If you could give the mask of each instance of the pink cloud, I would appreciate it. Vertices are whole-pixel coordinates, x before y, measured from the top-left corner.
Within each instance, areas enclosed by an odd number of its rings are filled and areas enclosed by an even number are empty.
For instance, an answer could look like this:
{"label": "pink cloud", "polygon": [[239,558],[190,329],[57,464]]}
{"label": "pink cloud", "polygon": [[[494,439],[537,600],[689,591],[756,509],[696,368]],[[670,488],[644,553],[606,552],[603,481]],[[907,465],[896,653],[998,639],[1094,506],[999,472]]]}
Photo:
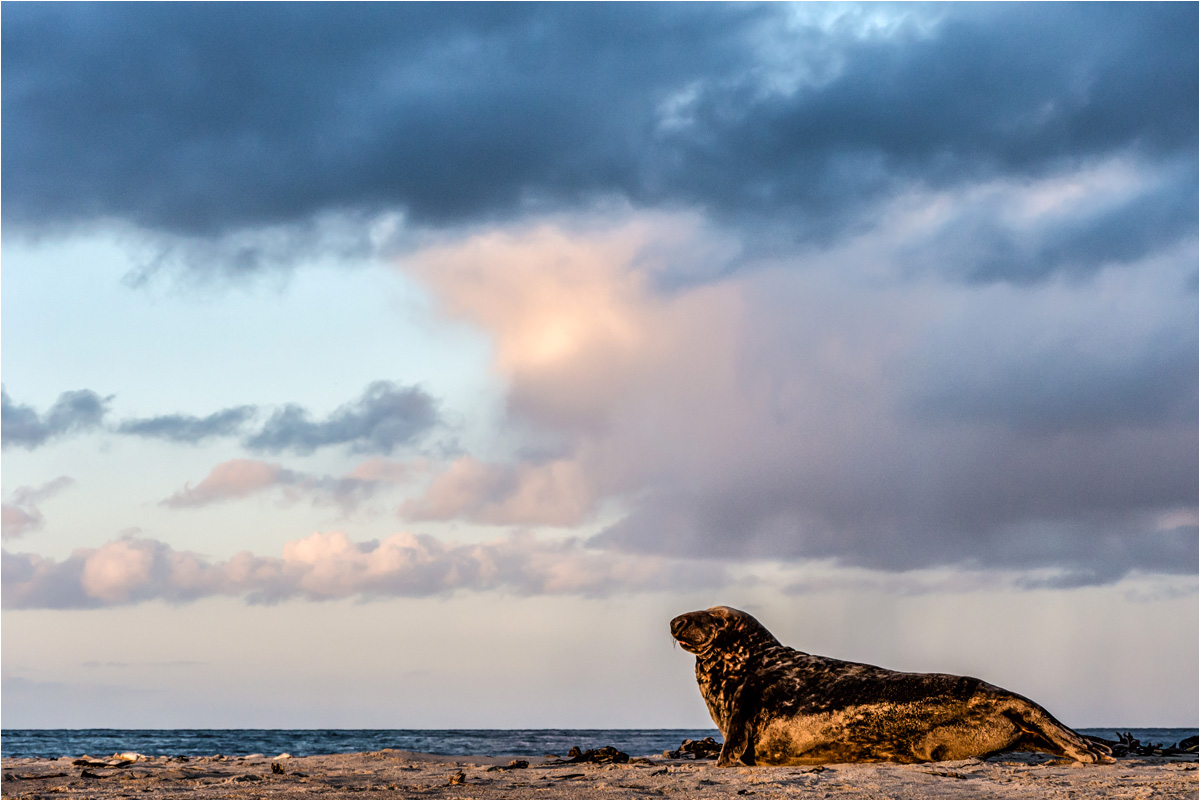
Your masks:
{"label": "pink cloud", "polygon": [[16,538],[40,527],[43,521],[41,513],[34,508],[24,509],[12,504],[2,504],[0,508],[0,529],[3,539]]}
{"label": "pink cloud", "polygon": [[678,383],[680,392],[700,381],[711,386],[727,376],[730,347],[743,308],[736,285],[725,283],[664,295],[653,288],[656,276],[669,266],[660,258],[664,252],[702,253],[727,247],[705,234],[694,219],[681,216],[650,215],[604,229],[573,230],[548,224],[518,231],[495,231],[421,251],[405,263],[405,268],[430,288],[444,315],[478,327],[494,338],[494,368],[509,381],[509,408],[557,427],[598,429],[626,409],[626,402],[647,397],[639,386],[663,387]]}
{"label": "pink cloud", "polygon": [[724,581],[724,570],[713,564],[609,553],[585,547],[577,539],[545,540],[525,532],[482,543],[449,544],[432,537],[402,532],[379,541],[355,542],[342,532],[330,530],[286,543],[279,558],[242,552],[224,561],[213,561],[151,539],[127,537],[93,549],[79,549],[62,562],[30,554],[3,552],[3,602],[5,608],[80,608],[127,604],[150,600],[183,602],[209,596],[240,596],[263,603],[295,598],[320,600],[354,597],[427,596],[460,592],[499,591],[523,595],[562,594],[602,596],[617,592],[644,592],[684,586],[713,586]]}
{"label": "pink cloud", "polygon": [[512,232],[493,232],[418,252],[404,267],[429,286],[444,315],[482,328],[495,341],[494,369],[507,380],[507,410],[513,419],[563,444],[561,458],[487,463],[468,457],[456,461],[435,478],[423,494],[402,504],[400,514],[408,519],[461,519],[484,524],[573,525],[587,520],[602,500],[640,492],[664,476],[692,471],[711,460],[723,460],[741,445],[746,401],[739,361],[744,333],[745,306],[741,284],[727,281],[665,293],[655,290],[655,278],[667,268],[660,254],[684,252],[697,258],[727,258],[728,245],[701,230],[695,220],[682,216],[651,215],[605,229],[571,230],[550,225]]}
{"label": "pink cloud", "polygon": [[44,518],[37,504],[69,487],[74,485],[74,480],[66,476],[60,476],[38,487],[22,486],[13,492],[9,503],[0,504],[0,535],[4,539],[16,538],[41,528],[44,522]]}
{"label": "pink cloud", "polygon": [[135,540],[120,540],[106,544],[89,556],[84,564],[80,580],[82,586],[87,595],[105,602],[120,602],[129,600],[131,593],[150,582],[155,560],[155,551],[141,546]]}
{"label": "pink cloud", "polygon": [[379,457],[372,457],[359,464],[346,474],[345,478],[371,482],[385,482],[399,484],[406,482],[428,470],[429,466],[424,460],[418,459],[405,462],[397,462]]}
{"label": "pink cloud", "polygon": [[197,507],[243,498],[281,488],[285,500],[292,501],[307,499],[317,504],[334,504],[349,512],[366,498],[385,487],[403,483],[424,470],[424,462],[399,463],[373,457],[360,464],[343,477],[318,476],[290,470],[279,465],[248,459],[235,459],[218,464],[194,487],[189,484],[162,502],[166,506],[177,508]]}
{"label": "pink cloud", "polygon": [[398,509],[402,517],[412,520],[442,520],[459,519],[491,525],[531,525],[572,526],[585,521],[594,510],[596,499],[579,464],[571,460],[556,460],[538,464],[519,463],[506,465],[486,463],[468,456],[457,460],[435,478],[421,496],[405,501]]}
{"label": "pink cloud", "polygon": [[200,506],[226,500],[246,497],[288,480],[291,474],[279,465],[246,459],[234,459],[218,464],[195,488],[188,484],[163,502],[164,505],[176,508]]}

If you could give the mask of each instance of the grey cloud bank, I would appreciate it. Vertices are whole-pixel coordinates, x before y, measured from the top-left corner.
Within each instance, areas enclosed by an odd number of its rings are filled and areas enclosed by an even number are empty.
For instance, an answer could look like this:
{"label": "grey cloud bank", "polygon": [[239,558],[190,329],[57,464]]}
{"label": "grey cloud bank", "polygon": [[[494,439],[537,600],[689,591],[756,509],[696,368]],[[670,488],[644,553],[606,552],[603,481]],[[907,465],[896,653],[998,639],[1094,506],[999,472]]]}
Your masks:
{"label": "grey cloud bank", "polygon": [[296,405],[289,405],[273,414],[260,431],[246,440],[247,447],[254,451],[273,453],[288,450],[303,454],[328,445],[349,444],[353,451],[389,454],[399,447],[411,444],[440,422],[436,401],[420,387],[400,387],[388,381],[377,381],[368,386],[359,400],[340,407],[323,421],[313,422],[307,411]]}
{"label": "grey cloud bank", "polygon": [[2,406],[0,410],[0,438],[4,448],[15,446],[34,449],[55,438],[100,428],[113,396],[103,397],[89,390],[63,392],[43,416],[32,407],[12,402],[5,390],[2,394]]}
{"label": "grey cloud bank", "polygon": [[[1195,573],[1197,562],[1197,385],[1194,299],[1182,293],[1153,307],[1153,291],[1114,303],[1112,284],[1031,305],[1023,296],[946,299],[944,308],[962,311],[925,318],[923,299],[905,292],[857,293],[853,304],[805,292],[778,288],[779,302],[791,302],[794,322],[755,303],[762,317],[743,332],[735,362],[747,388],[722,401],[681,400],[703,420],[690,433],[672,429],[670,407],[658,409],[656,438],[621,443],[628,467],[661,458],[673,466],[650,481],[639,508],[594,541],[631,551],[682,554],[700,552],[725,558],[833,558],[847,564],[899,571],[938,565],[1028,569],[1056,566],[1082,583],[1108,583],[1132,571]],[[716,426],[737,430],[736,438],[702,435],[727,446],[698,457],[693,436]],[[716,388],[688,376],[695,395],[717,396]],[[1187,525],[1165,525],[1160,519],[1191,509]],[[901,340],[904,329],[921,332]]]}
{"label": "grey cloud bank", "polygon": [[[1110,583],[1133,572],[1192,573],[1197,563],[1197,309],[1186,280],[1195,270],[1194,248],[1172,247],[1127,265],[1111,265],[1082,281],[1064,276],[1040,284],[911,281],[902,245],[911,241],[914,217],[935,228],[960,205],[953,193],[910,212],[889,214],[886,224],[794,266],[788,259],[663,295],[651,287],[642,255],[675,233],[671,223],[604,232],[532,230],[473,240],[414,258],[447,311],[483,327],[496,341],[497,367],[508,378],[507,410],[515,425],[531,427],[559,445],[552,460],[533,455],[500,467],[461,460],[437,477],[424,496],[404,503],[400,511],[417,519],[450,519],[497,524],[547,524],[559,512],[585,519],[608,500],[622,503],[628,514],[589,541],[594,546],[641,553],[726,560],[832,560],[892,572],[938,566],[1051,571],[1060,585]],[[1064,189],[1053,179],[1012,191],[1011,206],[1032,205]],[[548,355],[538,331],[552,332],[557,349]]]}
{"label": "grey cloud bank", "polygon": [[[389,454],[401,447],[411,445],[441,423],[437,400],[417,386],[403,387],[387,380],[370,383],[358,400],[341,405],[324,420],[314,421],[304,407],[291,403],[274,412],[257,432],[246,435],[244,445],[252,451],[275,453],[285,451],[307,454],[325,446],[346,445],[354,452]],[[63,393],[43,416],[32,407],[13,403],[5,391],[3,395],[3,446],[14,445],[32,450],[60,437],[104,429],[103,424],[114,396],[102,397],[89,389]],[[187,444],[240,434],[259,409],[251,404],[224,409],[204,417],[176,414],[122,420],[112,431],[117,434]]]}
{"label": "grey cloud bank", "polygon": [[[7,11],[3,32],[5,219],[16,231],[115,220],[186,237],[216,237],[279,224],[308,225],[325,213],[369,214],[398,209],[418,226],[490,221],[621,198],[639,207],[697,207],[731,223],[749,238],[827,244],[848,231],[872,226],[883,202],[913,189],[951,188],[997,177],[1031,180],[1121,158],[1162,177],[1027,239],[982,213],[946,232],[964,252],[945,271],[977,280],[1041,280],[1058,271],[1081,272],[1112,259],[1129,260],[1193,232],[1196,215],[1197,9],[1191,4],[997,6],[980,5],[831,7],[726,4],[481,6],[395,5],[17,5]],[[216,251],[205,269],[236,272],[259,264],[258,245]]]}
{"label": "grey cloud bank", "polygon": [[149,418],[123,420],[116,429],[118,433],[185,443],[197,443],[213,437],[229,436],[238,433],[243,426],[256,413],[256,406],[238,406],[219,411],[202,418],[184,415],[166,415]]}

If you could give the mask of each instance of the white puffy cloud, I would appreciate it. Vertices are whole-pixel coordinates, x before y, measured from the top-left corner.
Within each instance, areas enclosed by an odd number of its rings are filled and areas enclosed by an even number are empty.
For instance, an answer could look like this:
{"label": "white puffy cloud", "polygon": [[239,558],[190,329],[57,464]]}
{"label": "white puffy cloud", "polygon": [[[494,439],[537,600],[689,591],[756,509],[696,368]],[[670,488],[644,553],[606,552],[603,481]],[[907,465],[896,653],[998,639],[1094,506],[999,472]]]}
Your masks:
{"label": "white puffy cloud", "polygon": [[121,540],[108,543],[98,549],[84,561],[80,579],[81,586],[85,594],[102,602],[113,603],[129,601],[132,593],[145,586],[152,580],[155,566],[155,549],[144,547],[134,540]]}

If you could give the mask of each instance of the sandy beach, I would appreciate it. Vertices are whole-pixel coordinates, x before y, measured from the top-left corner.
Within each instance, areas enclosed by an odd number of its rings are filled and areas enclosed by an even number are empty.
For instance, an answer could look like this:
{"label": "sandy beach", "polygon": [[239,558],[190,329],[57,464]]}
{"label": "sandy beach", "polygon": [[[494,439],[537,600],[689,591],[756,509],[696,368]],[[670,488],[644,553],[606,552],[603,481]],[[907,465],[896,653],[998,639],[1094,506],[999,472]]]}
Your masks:
{"label": "sandy beach", "polygon": [[7,798],[441,798],[483,799],[732,798],[1112,798],[1117,799],[1198,798],[1197,758],[1135,757],[1100,766],[1066,763],[1038,754],[1013,754],[989,759],[910,765],[886,764],[842,764],[817,767],[763,767],[720,769],[711,761],[672,760],[661,757],[636,758],[625,764],[550,764],[550,759],[528,759],[528,767],[508,767],[512,757],[448,757],[388,749],[377,752],[300,757],[277,756],[139,757],[135,761],[106,759],[82,765],[75,759],[3,758],[0,796]]}

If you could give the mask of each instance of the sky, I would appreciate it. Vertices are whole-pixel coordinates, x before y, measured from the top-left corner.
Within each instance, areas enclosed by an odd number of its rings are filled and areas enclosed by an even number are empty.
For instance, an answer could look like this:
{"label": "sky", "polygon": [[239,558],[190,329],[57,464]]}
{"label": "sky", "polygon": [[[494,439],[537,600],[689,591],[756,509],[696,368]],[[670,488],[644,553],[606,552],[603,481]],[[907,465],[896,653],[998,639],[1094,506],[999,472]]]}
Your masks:
{"label": "sky", "polygon": [[905,670],[970,674],[1033,698],[1072,727],[1197,726],[1198,715],[1198,13],[1196,4],[5,4],[0,22],[3,450],[2,725],[20,727],[709,727],[688,655],[671,645],[669,619],[719,603],[751,611],[786,644],[808,652]]}

